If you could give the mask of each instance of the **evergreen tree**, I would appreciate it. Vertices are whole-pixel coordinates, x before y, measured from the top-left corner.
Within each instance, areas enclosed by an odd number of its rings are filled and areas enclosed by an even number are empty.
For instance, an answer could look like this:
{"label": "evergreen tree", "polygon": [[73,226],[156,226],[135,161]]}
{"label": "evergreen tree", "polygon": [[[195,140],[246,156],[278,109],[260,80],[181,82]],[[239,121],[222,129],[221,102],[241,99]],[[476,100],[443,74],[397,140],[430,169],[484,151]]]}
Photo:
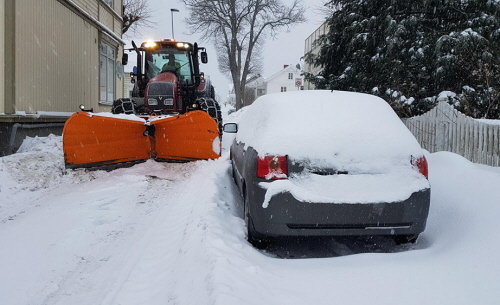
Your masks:
{"label": "evergreen tree", "polygon": [[376,0],[333,0],[328,4],[336,9],[329,19],[329,32],[321,37],[318,42],[322,46],[317,57],[309,53],[306,57],[307,62],[323,68],[320,76],[306,75],[306,79],[312,82],[319,88],[364,92],[379,95],[389,102],[400,116],[406,117],[421,114],[433,107],[439,94],[444,91],[452,91],[450,102],[463,112],[474,117],[500,118],[500,0],[418,0],[414,1]]}

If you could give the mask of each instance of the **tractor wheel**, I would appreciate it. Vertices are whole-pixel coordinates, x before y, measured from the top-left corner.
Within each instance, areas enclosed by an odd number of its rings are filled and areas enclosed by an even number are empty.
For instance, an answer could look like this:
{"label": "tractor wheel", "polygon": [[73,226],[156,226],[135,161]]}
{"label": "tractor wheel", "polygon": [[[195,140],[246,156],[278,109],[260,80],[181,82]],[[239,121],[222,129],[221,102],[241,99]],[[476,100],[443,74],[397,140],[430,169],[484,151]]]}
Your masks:
{"label": "tractor wheel", "polygon": [[215,90],[213,86],[210,86],[210,97],[215,100]]}
{"label": "tractor wheel", "polygon": [[199,104],[202,110],[206,112],[217,122],[219,130],[220,135],[222,136],[222,115],[221,113],[219,104],[214,100],[210,98],[204,98],[200,99]]}
{"label": "tractor wheel", "polygon": [[128,114],[134,114],[136,113],[135,108],[135,106],[133,102],[130,98],[120,98],[122,99],[118,99],[113,102],[112,113],[115,114],[123,114],[121,113]]}

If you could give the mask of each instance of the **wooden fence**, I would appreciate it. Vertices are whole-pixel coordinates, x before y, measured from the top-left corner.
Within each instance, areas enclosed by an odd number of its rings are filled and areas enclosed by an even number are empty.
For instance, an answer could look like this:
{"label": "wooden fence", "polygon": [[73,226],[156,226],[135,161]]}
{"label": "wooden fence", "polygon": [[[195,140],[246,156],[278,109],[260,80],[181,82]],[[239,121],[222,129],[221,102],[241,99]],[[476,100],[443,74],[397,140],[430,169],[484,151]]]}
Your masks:
{"label": "wooden fence", "polygon": [[455,109],[445,101],[440,101],[436,107],[423,115],[406,119],[404,122],[417,139],[423,148],[430,152],[445,151],[449,151],[458,154],[475,163],[479,163],[494,166],[500,166],[500,122],[474,119],[466,116]]}

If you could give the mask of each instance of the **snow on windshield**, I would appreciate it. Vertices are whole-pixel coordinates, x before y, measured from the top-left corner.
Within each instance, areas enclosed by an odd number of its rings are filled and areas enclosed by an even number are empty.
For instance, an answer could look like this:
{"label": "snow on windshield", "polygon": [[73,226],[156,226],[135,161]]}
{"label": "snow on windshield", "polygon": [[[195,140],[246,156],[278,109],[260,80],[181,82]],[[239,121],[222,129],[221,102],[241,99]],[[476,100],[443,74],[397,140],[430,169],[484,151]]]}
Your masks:
{"label": "snow on windshield", "polygon": [[293,159],[329,160],[333,158],[340,161],[354,163],[359,162],[366,163],[375,160],[387,159],[391,161],[403,158],[407,159],[412,155],[417,157],[423,155],[420,145],[386,102],[380,98],[371,95],[349,92],[315,90],[280,93],[265,95],[257,99],[243,114],[239,122],[239,129],[236,139],[255,149],[261,154],[287,155]]}

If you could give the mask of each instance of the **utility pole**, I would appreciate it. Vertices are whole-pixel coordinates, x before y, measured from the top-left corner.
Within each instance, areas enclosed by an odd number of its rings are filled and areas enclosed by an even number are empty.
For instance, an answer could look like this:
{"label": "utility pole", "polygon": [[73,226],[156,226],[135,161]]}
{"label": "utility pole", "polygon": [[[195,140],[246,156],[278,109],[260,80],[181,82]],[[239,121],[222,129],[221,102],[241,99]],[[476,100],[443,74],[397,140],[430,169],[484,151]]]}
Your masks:
{"label": "utility pole", "polygon": [[175,12],[179,12],[179,10],[177,9],[170,9],[171,11],[172,27],[172,37],[175,41],[174,30],[174,24],[173,13]]}

